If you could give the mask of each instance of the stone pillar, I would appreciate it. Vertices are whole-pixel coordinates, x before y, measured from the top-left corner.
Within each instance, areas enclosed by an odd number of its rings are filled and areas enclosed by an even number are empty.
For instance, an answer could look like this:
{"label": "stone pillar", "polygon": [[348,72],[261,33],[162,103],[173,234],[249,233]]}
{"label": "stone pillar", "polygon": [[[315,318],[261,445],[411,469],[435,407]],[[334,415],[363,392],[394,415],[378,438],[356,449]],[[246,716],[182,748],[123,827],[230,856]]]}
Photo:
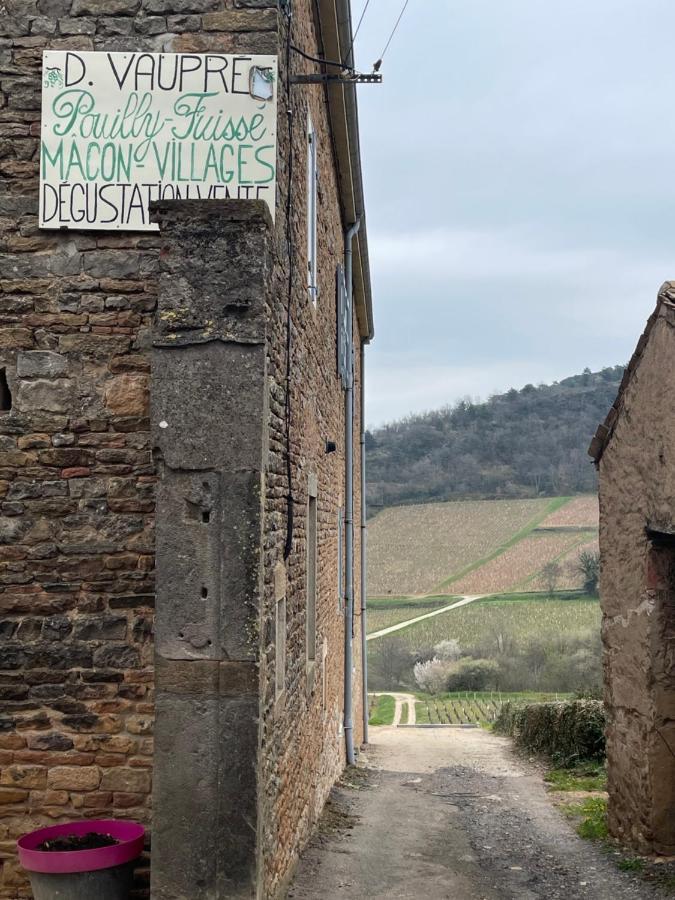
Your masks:
{"label": "stone pillar", "polygon": [[158,311],[153,336],[151,407],[153,441],[160,478],[157,507],[156,686],[157,690],[152,863],[152,897],[156,900],[214,900],[255,895],[256,863],[259,690],[258,669],[262,534],[261,496],[266,439],[265,295],[269,289],[271,222],[263,202],[172,201],[155,205],[162,241]]}

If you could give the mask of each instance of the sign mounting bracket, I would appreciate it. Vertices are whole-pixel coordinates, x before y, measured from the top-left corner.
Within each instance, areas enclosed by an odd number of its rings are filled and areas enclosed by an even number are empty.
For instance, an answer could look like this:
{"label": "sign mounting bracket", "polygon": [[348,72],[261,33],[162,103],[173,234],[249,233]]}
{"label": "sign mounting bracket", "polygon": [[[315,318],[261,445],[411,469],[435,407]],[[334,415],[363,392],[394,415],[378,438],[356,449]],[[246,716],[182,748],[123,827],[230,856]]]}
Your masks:
{"label": "sign mounting bracket", "polygon": [[318,73],[314,74],[303,74],[291,76],[290,80],[292,84],[322,84],[331,83],[354,84],[378,84],[382,83],[382,76],[380,73],[360,74],[331,74]]}

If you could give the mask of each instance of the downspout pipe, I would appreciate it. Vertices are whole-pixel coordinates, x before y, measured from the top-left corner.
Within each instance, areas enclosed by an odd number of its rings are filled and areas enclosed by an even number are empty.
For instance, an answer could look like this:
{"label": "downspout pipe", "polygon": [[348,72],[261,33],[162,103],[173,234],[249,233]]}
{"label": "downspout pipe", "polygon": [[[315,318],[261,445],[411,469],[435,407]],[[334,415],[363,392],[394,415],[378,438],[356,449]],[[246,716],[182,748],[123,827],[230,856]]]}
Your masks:
{"label": "downspout pipe", "polygon": [[354,605],[354,440],[354,351],[353,328],[353,279],[352,242],[360,227],[360,217],[345,231],[345,277],[348,305],[352,317],[348,337],[348,355],[350,370],[345,394],[345,604],[344,661],[344,723],[346,759],[348,765],[354,764],[355,760],[353,728],[353,630]]}
{"label": "downspout pipe", "polygon": [[361,645],[362,691],[363,743],[367,744],[369,739],[368,728],[369,721],[368,698],[367,626],[367,541],[366,500],[366,464],[365,441],[365,342],[361,339],[360,346],[360,363],[359,367],[360,381],[360,402],[359,406],[360,420],[360,477],[361,481],[360,504],[360,585],[361,619]]}

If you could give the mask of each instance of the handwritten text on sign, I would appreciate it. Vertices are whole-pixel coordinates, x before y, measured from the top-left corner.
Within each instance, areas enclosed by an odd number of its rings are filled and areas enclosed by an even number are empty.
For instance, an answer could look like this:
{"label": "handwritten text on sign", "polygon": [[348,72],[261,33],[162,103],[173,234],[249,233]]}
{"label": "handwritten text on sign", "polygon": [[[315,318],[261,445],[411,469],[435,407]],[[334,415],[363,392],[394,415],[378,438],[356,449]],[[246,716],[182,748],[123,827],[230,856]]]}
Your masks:
{"label": "handwritten text on sign", "polygon": [[149,220],[148,203],[158,199],[265,199],[274,217],[276,165],[276,56],[254,56],[46,51],[43,55],[40,211],[41,228],[157,230]]}

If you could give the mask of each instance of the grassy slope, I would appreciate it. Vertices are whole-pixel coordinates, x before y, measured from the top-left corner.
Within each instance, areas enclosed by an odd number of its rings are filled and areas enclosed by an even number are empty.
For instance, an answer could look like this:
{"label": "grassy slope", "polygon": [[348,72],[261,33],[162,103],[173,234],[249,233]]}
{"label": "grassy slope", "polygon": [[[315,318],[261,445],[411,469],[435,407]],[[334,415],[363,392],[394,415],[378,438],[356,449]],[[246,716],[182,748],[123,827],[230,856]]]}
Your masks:
{"label": "grassy slope", "polygon": [[[502,634],[512,635],[515,639],[546,635],[555,638],[570,633],[581,632],[600,628],[600,609],[598,600],[581,596],[570,599],[542,599],[542,595],[536,596],[527,595],[519,602],[498,595],[495,599],[478,601],[467,606],[445,612],[434,618],[412,625],[397,632],[397,638],[401,645],[413,650],[434,645],[445,639],[457,639],[462,647],[471,647],[482,641],[498,641]],[[373,621],[369,628],[370,632],[378,630]],[[378,621],[378,627],[387,627]]]}
{"label": "grassy slope", "polygon": [[378,695],[371,710],[369,720],[369,724],[374,726],[383,725],[392,725],[395,712],[395,699],[392,695]]}
{"label": "grassy slope", "polygon": [[377,598],[368,600],[368,634],[417,617],[433,610],[447,606],[452,603],[452,598],[447,595],[439,598]]}

